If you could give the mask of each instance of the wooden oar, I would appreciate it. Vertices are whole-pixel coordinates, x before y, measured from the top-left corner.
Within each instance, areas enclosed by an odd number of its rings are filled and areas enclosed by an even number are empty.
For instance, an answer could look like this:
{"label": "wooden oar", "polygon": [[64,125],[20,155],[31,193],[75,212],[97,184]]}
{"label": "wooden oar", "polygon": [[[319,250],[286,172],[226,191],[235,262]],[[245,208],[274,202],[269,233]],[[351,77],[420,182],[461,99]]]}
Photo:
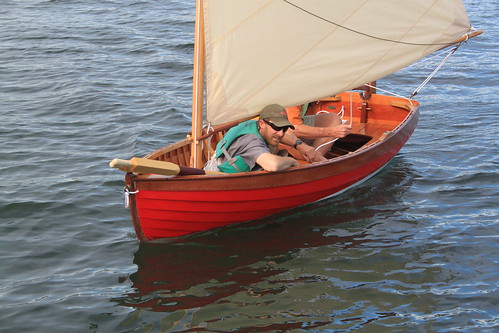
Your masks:
{"label": "wooden oar", "polygon": [[212,171],[207,171],[202,169],[186,167],[169,162],[134,157],[129,160],[117,159],[113,159],[109,164],[110,167],[119,169],[125,172],[142,173],[146,173],[170,176],[183,175],[194,175],[217,174],[223,174],[222,172]]}

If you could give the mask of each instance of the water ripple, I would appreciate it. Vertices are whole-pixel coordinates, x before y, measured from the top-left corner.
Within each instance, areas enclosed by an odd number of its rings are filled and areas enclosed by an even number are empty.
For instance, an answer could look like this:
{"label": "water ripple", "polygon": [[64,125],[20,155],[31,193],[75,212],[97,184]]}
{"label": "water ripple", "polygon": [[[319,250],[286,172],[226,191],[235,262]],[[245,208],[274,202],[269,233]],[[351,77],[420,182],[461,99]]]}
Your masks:
{"label": "water ripple", "polygon": [[[123,174],[107,167],[110,159],[135,157],[184,138],[190,127],[194,1],[106,0],[4,0],[0,9],[0,171],[3,177],[0,185],[1,249],[0,319],[5,332],[101,332],[148,331],[335,332],[462,331],[493,332],[497,327],[498,199],[497,102],[497,28],[494,24],[497,4],[492,1],[464,1],[476,26],[485,30],[485,35],[467,42],[418,96],[422,106],[420,123],[410,141],[383,172],[359,187],[340,196],[262,220],[184,238],[138,245],[128,211],[123,208]],[[406,96],[432,71],[432,62],[411,67],[378,83]]]}

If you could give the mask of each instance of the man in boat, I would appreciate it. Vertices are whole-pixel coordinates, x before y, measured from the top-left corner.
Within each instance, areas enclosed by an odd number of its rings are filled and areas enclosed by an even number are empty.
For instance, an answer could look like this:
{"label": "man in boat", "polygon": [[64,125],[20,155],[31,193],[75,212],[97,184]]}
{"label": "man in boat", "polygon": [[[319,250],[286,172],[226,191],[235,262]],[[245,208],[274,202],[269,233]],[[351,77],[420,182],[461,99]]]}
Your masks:
{"label": "man in boat", "polygon": [[315,155],[315,159],[309,160],[308,156],[304,156],[307,161],[312,162],[316,162],[326,160],[324,156],[330,149],[335,139],[342,138],[351,133],[352,127],[343,123],[341,118],[337,115],[332,113],[323,113],[315,115],[305,116],[301,116],[305,113],[309,103],[302,106],[289,107],[286,109],[289,121],[294,127],[293,133],[298,137],[298,141],[293,144],[295,148],[307,144],[313,146],[319,154]]}
{"label": "man in boat", "polygon": [[[297,160],[291,157],[278,155],[278,146],[288,129],[294,129],[294,126],[288,121],[286,110],[283,106],[276,104],[271,104],[262,109],[259,120],[252,120],[246,121],[230,129],[224,136],[217,145],[214,156],[204,169],[232,173],[263,170],[270,171],[282,171],[298,164]],[[288,140],[292,140],[297,137],[292,135]]]}

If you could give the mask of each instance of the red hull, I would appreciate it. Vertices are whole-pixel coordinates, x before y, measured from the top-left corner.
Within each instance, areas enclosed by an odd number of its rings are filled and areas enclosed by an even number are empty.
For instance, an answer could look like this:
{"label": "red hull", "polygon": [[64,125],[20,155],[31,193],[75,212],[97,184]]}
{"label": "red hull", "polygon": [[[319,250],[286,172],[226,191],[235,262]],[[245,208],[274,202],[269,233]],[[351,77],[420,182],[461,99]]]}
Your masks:
{"label": "red hull", "polygon": [[130,196],[131,210],[135,228],[138,238],[143,241],[161,238],[181,236],[218,227],[257,219],[332,196],[369,177],[389,162],[403,146],[415,129],[418,119],[418,112],[416,108],[406,113],[407,117],[393,130],[389,136],[346,155],[329,160],[325,162],[302,166],[278,173],[256,172],[218,176],[183,176],[171,178],[139,176],[128,174],[127,183],[131,191],[138,191],[135,195]]}

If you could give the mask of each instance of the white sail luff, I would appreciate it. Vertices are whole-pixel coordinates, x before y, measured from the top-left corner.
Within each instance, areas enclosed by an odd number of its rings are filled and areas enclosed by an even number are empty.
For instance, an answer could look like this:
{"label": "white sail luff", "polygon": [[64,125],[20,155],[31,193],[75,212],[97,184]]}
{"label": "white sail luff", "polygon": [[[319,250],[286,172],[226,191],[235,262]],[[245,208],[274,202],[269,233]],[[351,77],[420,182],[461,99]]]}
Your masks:
{"label": "white sail luff", "polygon": [[390,0],[379,1],[371,0],[205,0],[207,108],[207,120],[215,124],[254,115],[266,104],[277,103],[287,106],[300,104],[353,88],[362,84],[384,77],[424,57],[464,34],[469,30],[469,21],[461,0],[414,0],[410,1]]}

